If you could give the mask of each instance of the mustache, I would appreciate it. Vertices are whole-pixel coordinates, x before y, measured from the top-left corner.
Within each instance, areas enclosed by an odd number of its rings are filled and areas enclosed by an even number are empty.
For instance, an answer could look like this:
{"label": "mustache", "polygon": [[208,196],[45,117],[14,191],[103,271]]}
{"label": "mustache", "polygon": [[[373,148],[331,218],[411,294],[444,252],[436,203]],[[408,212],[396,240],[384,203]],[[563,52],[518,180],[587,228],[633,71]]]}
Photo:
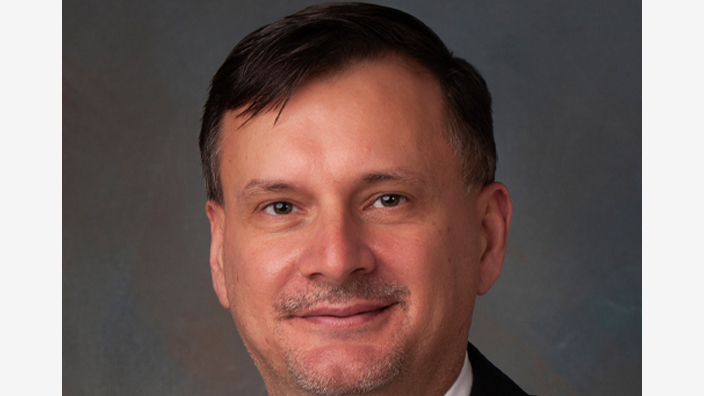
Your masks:
{"label": "mustache", "polygon": [[396,302],[403,303],[403,299],[410,294],[409,288],[397,282],[387,282],[379,279],[363,278],[356,278],[337,285],[321,282],[312,282],[303,290],[294,292],[284,293],[277,297],[273,305],[276,312],[283,316],[293,316],[318,304],[323,302],[331,304],[343,303],[357,299],[381,302],[390,304]]}

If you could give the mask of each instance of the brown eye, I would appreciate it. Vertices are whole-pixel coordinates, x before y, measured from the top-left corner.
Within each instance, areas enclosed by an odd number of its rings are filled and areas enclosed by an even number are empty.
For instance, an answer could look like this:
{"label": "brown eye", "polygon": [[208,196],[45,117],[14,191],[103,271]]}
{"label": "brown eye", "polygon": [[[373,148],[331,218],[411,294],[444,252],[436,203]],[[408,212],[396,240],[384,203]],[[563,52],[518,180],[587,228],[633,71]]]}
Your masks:
{"label": "brown eye", "polygon": [[406,198],[402,196],[394,194],[387,194],[389,195],[384,195],[378,198],[372,205],[372,207],[392,207],[397,206],[402,203],[406,201]]}
{"label": "brown eye", "polygon": [[273,207],[274,208],[274,212],[278,214],[287,214],[291,212],[292,210],[292,205],[288,203],[284,202],[278,202],[280,203],[275,203]]}
{"label": "brown eye", "polygon": [[284,215],[292,213],[294,211],[294,207],[290,202],[276,202],[267,206],[264,210],[265,213],[276,215]]}

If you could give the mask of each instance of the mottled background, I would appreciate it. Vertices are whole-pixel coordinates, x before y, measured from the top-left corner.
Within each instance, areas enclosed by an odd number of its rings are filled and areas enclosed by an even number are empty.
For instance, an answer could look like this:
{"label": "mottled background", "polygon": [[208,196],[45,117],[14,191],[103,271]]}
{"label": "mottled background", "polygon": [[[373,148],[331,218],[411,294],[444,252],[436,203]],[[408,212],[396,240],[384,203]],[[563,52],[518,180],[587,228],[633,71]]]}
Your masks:
{"label": "mottled background", "polygon": [[[310,1],[110,1],[64,0],[63,15],[63,395],[264,395],[264,386],[239,337],[228,313],[220,307],[211,287],[208,259],[209,234],[197,144],[199,120],[211,77],[235,43],[253,29],[301,9]],[[479,299],[470,339],[494,362],[529,392],[544,395],[641,395],[641,4],[637,1],[467,1],[439,0],[432,2],[410,1],[380,1],[415,15],[434,29],[454,52],[470,61],[483,73],[492,92],[499,159],[498,179],[510,187],[516,210],[503,274],[490,292]]]}

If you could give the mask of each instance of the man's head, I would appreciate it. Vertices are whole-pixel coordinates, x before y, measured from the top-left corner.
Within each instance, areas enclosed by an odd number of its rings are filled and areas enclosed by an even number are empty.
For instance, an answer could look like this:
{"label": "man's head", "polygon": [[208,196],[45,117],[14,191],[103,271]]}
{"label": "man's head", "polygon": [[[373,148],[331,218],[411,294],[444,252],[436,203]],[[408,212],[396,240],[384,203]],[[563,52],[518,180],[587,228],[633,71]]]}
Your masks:
{"label": "man's head", "polygon": [[209,200],[207,207],[212,236],[210,260],[214,287],[222,305],[230,310],[244,342],[262,373],[270,394],[351,394],[443,394],[461,369],[476,294],[486,293],[500,273],[511,214],[511,202],[504,185],[492,182],[495,162],[489,94],[481,77],[466,62],[453,58],[438,38],[419,21],[401,12],[376,6],[339,4],[313,7],[256,31],[239,43],[215,76],[204,115],[201,144]]}
{"label": "man's head", "polygon": [[200,143],[203,171],[209,199],[222,204],[222,190],[219,171],[219,154],[222,118],[225,113],[235,110],[243,117],[253,117],[264,111],[279,111],[300,85],[308,78],[339,72],[359,61],[379,59],[393,54],[422,66],[435,77],[442,90],[447,137],[461,158],[465,181],[470,186],[480,187],[493,181],[496,164],[496,152],[493,135],[490,93],[482,76],[465,60],[453,56],[436,34],[420,21],[410,15],[391,8],[367,4],[332,3],[309,7],[295,14],[252,32],[234,48],[213,78],[210,93],[203,116]]}

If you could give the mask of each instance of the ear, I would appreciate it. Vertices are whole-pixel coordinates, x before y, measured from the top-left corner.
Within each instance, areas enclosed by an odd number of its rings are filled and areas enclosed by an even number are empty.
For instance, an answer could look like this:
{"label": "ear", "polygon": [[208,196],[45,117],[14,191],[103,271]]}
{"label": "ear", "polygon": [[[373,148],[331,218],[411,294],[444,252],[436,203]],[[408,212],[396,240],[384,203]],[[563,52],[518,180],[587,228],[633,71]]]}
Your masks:
{"label": "ear", "polygon": [[211,230],[210,263],[211,273],[214,289],[222,306],[229,310],[229,305],[223,267],[223,251],[225,219],[223,206],[211,200],[206,203],[206,212],[210,222]]}
{"label": "ear", "polygon": [[477,203],[481,222],[482,244],[482,254],[479,265],[478,296],[487,293],[497,279],[501,271],[506,251],[508,234],[512,216],[512,203],[507,187],[497,181],[484,187],[478,195]]}

